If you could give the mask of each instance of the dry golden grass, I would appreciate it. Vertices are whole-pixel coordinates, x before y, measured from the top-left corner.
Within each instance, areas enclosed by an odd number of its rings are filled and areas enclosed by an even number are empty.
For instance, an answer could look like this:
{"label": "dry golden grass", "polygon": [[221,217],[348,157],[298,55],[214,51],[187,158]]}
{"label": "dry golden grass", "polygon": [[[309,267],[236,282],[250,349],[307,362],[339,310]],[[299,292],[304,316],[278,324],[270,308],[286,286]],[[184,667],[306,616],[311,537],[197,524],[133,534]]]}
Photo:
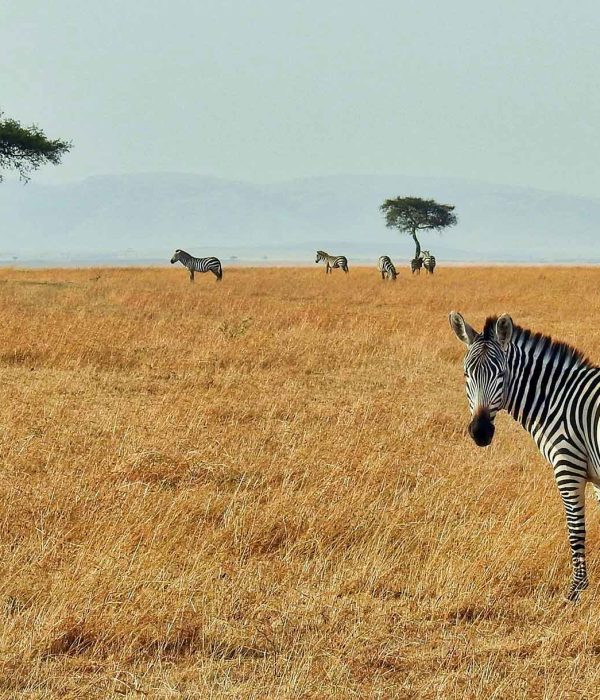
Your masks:
{"label": "dry golden grass", "polygon": [[221,285],[202,275],[192,287],[183,270],[104,270],[0,271],[0,698],[596,698],[600,675],[600,552],[596,506],[590,496],[588,548],[591,585],[578,607],[562,603],[570,573],[563,514],[551,474],[526,433],[505,415],[499,416],[495,444],[479,451],[466,435],[467,409],[462,383],[462,349],[447,325],[447,312],[454,307],[477,327],[488,313],[509,311],[518,323],[567,339],[600,361],[600,269],[439,269],[434,278],[410,278],[405,269],[396,284],[382,283],[375,269],[352,269],[347,278],[337,272],[328,278],[318,267],[298,270],[227,269]]}

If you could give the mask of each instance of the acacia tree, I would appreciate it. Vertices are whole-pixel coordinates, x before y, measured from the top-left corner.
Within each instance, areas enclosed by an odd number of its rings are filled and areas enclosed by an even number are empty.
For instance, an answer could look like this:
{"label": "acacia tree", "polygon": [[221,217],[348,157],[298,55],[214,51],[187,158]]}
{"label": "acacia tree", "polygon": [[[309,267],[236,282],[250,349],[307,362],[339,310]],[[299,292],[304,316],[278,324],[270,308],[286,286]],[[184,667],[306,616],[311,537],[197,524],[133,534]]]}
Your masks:
{"label": "acacia tree", "polygon": [[[59,164],[62,156],[70,150],[72,143],[59,139],[49,139],[40,128],[34,125],[28,127],[22,126],[17,120],[6,118],[0,111],[0,170],[5,169],[16,170],[23,181],[28,182],[30,173],[46,163]],[[2,175],[0,171],[0,183],[2,180]]]}
{"label": "acacia tree", "polygon": [[396,228],[402,233],[409,234],[414,240],[416,247],[415,258],[419,258],[421,251],[420,243],[417,237],[417,231],[426,230],[441,230],[457,223],[457,218],[453,212],[455,207],[451,205],[440,204],[431,199],[425,199],[414,197],[396,197],[398,198],[385,200],[380,209],[385,215],[387,228]]}

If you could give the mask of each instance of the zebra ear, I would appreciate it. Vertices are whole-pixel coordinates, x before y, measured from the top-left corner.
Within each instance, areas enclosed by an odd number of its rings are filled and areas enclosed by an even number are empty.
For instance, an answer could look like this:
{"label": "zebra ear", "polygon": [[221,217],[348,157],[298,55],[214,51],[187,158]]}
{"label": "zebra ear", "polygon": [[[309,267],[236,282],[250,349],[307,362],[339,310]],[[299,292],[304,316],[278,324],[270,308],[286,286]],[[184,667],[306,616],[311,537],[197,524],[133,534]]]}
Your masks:
{"label": "zebra ear", "polygon": [[460,313],[453,311],[449,315],[449,319],[450,325],[459,340],[460,340],[468,346],[470,346],[477,335],[477,333],[464,319]]}
{"label": "zebra ear", "polygon": [[513,332],[513,322],[511,318],[508,314],[504,314],[498,318],[496,322],[496,336],[503,350],[506,350],[511,340]]}

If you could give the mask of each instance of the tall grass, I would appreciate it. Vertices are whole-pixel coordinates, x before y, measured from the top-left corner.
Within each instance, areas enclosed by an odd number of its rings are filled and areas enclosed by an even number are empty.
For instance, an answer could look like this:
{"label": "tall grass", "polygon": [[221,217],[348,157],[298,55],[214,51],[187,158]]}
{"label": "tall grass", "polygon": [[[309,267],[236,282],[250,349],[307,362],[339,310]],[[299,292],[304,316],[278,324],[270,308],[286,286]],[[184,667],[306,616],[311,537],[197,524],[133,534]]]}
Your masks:
{"label": "tall grass", "polygon": [[375,268],[328,276],[316,269],[227,269],[221,285],[201,275],[192,286],[182,270],[2,270],[0,279],[0,698],[334,698],[595,698],[600,677],[600,567],[597,509],[590,496],[588,526],[590,587],[577,607],[562,603],[571,568],[561,505],[550,472],[527,435],[505,415],[499,417],[494,445],[480,451],[466,435],[467,409],[462,383],[462,348],[448,328],[447,311],[458,308],[477,328],[490,313],[510,312],[517,323],[567,339],[600,361],[600,269],[439,269],[434,277],[411,278],[404,269],[396,284],[382,283]]}

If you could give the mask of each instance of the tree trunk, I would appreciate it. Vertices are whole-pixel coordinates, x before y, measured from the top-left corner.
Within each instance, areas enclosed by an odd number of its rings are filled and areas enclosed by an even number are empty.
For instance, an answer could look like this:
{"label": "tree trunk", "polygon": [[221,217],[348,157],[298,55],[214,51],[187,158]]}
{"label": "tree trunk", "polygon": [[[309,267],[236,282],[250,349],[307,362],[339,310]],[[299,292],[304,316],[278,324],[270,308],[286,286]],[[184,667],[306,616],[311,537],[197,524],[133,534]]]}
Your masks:
{"label": "tree trunk", "polygon": [[411,234],[416,246],[415,257],[415,259],[419,258],[419,257],[421,253],[421,246],[419,240],[417,239],[416,232],[414,229]]}

